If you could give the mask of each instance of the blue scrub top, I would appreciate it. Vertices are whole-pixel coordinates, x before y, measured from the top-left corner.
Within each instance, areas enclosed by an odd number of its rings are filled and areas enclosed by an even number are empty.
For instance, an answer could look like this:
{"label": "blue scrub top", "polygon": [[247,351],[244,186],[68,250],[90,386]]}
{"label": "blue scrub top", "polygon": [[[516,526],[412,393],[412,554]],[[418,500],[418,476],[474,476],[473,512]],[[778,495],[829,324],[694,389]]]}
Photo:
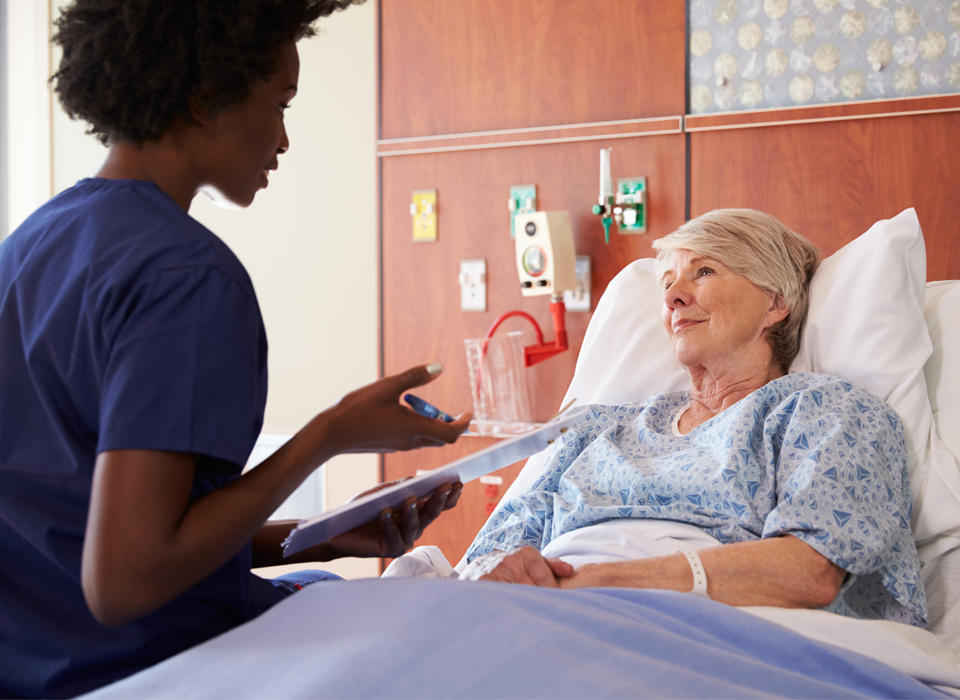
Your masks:
{"label": "blue scrub top", "polygon": [[151,449],[195,453],[200,459],[191,497],[195,500],[239,475],[262,425],[267,383],[265,333],[253,286],[241,263],[222,241],[186,213],[151,182],[88,179],[59,195],[40,208],[0,245],[0,692],[0,696],[70,697],[139,670],[259,614],[283,596],[271,584],[251,574],[249,546],[181,597],[141,620],[113,629],[98,624],[85,605],[80,582],[81,555],[96,454],[110,449]]}

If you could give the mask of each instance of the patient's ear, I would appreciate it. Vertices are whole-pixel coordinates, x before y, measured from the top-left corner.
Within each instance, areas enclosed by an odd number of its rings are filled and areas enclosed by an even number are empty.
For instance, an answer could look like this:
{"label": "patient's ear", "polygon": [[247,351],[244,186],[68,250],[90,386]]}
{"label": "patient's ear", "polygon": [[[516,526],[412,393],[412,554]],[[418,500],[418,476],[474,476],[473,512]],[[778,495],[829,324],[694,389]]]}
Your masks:
{"label": "patient's ear", "polygon": [[772,326],[784,320],[789,314],[789,310],[781,294],[773,294],[771,298],[771,302],[767,312],[767,322],[766,327]]}

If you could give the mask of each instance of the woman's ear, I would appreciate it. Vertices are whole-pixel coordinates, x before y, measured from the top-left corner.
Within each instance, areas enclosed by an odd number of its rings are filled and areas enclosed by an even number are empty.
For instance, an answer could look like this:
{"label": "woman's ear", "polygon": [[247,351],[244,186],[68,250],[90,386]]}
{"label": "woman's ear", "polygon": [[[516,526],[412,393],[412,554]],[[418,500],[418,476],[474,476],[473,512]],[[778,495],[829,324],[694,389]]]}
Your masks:
{"label": "woman's ear", "polygon": [[188,111],[192,121],[199,125],[206,125],[210,120],[210,112],[208,108],[206,99],[201,95],[197,93],[192,93],[188,99]]}
{"label": "woman's ear", "polygon": [[767,327],[772,326],[784,320],[789,314],[789,310],[781,294],[772,294],[771,303],[767,313]]}

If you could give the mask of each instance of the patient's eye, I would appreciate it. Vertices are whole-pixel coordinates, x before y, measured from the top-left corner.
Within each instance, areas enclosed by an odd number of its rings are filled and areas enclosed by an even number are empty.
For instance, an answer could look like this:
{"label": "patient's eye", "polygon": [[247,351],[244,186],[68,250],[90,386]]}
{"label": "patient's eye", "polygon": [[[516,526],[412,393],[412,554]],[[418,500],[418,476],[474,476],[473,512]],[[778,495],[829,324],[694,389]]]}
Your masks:
{"label": "patient's eye", "polygon": [[702,266],[697,269],[695,276],[696,278],[703,277],[714,273],[715,271],[714,269],[708,266]]}

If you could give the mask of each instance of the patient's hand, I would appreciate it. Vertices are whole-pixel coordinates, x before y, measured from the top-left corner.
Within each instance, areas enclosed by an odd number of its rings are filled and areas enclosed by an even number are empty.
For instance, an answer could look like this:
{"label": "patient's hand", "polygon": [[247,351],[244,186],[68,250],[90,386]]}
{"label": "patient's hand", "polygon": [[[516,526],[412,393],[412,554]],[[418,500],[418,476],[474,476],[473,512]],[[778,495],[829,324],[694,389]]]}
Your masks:
{"label": "patient's hand", "polygon": [[460,577],[470,580],[487,580],[550,587],[560,587],[560,579],[573,575],[574,570],[571,565],[559,559],[543,557],[540,552],[531,547],[525,547],[509,553],[503,552],[494,552],[474,560]]}

